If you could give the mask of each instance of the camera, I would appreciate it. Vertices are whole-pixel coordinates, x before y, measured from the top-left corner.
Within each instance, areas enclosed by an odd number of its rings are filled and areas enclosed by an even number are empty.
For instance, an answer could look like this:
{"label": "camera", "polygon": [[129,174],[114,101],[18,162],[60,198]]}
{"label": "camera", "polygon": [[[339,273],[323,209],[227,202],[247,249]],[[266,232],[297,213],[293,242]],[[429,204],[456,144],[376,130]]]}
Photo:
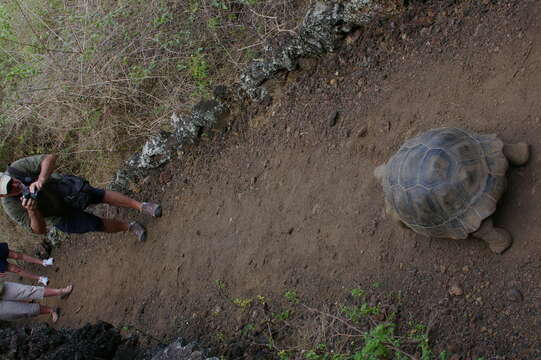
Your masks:
{"label": "camera", "polygon": [[35,192],[31,192],[29,187],[25,185],[23,185],[23,188],[22,195],[24,199],[32,199],[37,200],[39,194],[39,190]]}

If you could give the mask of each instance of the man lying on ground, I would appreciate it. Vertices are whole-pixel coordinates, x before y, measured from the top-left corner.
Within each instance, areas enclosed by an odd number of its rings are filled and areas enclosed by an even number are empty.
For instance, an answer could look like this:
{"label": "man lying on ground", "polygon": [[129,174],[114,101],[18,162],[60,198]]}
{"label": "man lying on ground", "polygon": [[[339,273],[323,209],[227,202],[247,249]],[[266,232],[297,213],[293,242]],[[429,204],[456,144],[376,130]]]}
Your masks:
{"label": "man lying on ground", "polygon": [[86,211],[86,207],[91,204],[105,203],[115,206],[135,209],[145,214],[155,217],[161,216],[161,206],[155,203],[137,201],[117,192],[92,187],[85,179],[72,175],[62,175],[54,173],[57,156],[49,154],[31,156],[14,161],[4,173],[0,173],[0,196],[5,211],[9,217],[25,228],[36,234],[45,234],[48,226],[54,226],[65,233],[106,232],[110,233],[126,231],[131,231],[141,242],[146,239],[147,233],[143,225],[135,221],[128,223],[120,220],[101,218]]}

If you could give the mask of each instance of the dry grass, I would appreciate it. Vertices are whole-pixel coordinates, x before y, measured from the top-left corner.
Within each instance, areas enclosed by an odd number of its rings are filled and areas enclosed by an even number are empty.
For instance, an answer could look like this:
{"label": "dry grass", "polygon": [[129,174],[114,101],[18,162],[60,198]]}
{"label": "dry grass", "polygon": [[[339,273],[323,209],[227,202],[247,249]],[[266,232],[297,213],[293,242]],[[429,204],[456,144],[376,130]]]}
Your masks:
{"label": "dry grass", "polygon": [[102,0],[58,0],[49,2],[8,0],[3,7],[8,28],[0,37],[4,71],[2,110],[2,157],[5,162],[29,153],[56,152],[69,156],[71,171],[91,170],[84,163],[95,160],[97,153],[110,160],[112,154],[130,152],[150,134],[169,127],[169,118],[172,111],[186,112],[198,98],[209,96],[213,84],[233,81],[246,62],[259,55],[267,41],[285,31],[293,32],[305,10],[305,1],[241,0],[194,0],[177,2],[137,0],[112,1]]}
{"label": "dry grass", "polygon": [[174,2],[162,0],[5,0],[0,6],[0,168],[20,157],[37,153],[56,153],[62,156],[61,171],[79,173],[99,185],[106,185],[117,167],[153,133],[170,128],[171,112],[186,112],[202,97],[208,97],[214,85],[234,82],[247,62],[260,55],[265,44],[282,33],[295,31],[311,0],[189,0]]}

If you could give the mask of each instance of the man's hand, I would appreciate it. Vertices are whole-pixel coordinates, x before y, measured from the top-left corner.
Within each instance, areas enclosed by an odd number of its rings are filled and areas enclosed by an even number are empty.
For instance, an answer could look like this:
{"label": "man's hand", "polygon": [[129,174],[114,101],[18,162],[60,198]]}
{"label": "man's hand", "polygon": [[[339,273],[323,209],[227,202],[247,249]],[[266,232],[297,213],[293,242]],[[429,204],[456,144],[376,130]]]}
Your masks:
{"label": "man's hand", "polygon": [[42,189],[43,185],[45,182],[45,180],[42,180],[38,178],[38,179],[29,186],[29,189],[31,193],[35,193]]}
{"label": "man's hand", "polygon": [[8,276],[7,275],[5,272],[0,272],[0,278],[4,278]]}
{"label": "man's hand", "polygon": [[37,201],[31,198],[27,199],[23,197],[21,197],[22,206],[27,210],[29,211],[33,211],[37,209]]}

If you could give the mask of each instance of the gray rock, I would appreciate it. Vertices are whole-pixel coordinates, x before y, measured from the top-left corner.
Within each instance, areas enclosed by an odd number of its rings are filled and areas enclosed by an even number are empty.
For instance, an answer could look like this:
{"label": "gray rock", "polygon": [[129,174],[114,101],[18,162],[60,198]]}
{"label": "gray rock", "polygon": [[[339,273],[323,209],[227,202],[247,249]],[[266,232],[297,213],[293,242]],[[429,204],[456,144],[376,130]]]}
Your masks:
{"label": "gray rock", "polygon": [[151,169],[159,167],[171,159],[171,149],[168,149],[167,144],[170,134],[162,131],[157,135],[152,136],[144,145],[141,151],[137,153],[128,160],[127,165],[130,167],[142,169]]}
{"label": "gray rock", "polygon": [[174,134],[178,145],[182,147],[182,144],[194,142],[201,128],[211,128],[220,120],[223,115],[227,113],[227,106],[218,100],[204,100],[193,106],[191,117],[179,117],[174,113],[172,117],[172,125],[174,129]]}
{"label": "gray rock", "polygon": [[156,354],[152,358],[152,360],[213,360],[220,360],[215,357],[210,358],[206,358],[203,352],[194,350],[196,343],[191,343],[186,345],[182,345],[182,342],[179,338],[169,345],[163,350]]}
{"label": "gray rock", "polygon": [[266,90],[260,87],[264,82],[280,71],[294,71],[297,67],[299,58],[321,55],[325,53],[334,51],[345,33],[350,32],[355,28],[372,20],[380,7],[374,0],[353,0],[344,4],[331,1],[315,3],[304,18],[298,37],[290,38],[282,44],[279,49],[269,49],[262,60],[254,60],[240,78],[241,87],[252,100],[260,101],[264,99],[267,94]]}
{"label": "gray rock", "polygon": [[53,247],[57,247],[63,242],[69,239],[69,234],[63,232],[59,230],[55,227],[54,226],[48,231],[47,236],[47,240]]}
{"label": "gray rock", "polygon": [[151,171],[169,162],[176,154],[178,149],[184,145],[195,141],[199,133],[202,128],[211,128],[226,114],[228,109],[226,105],[219,101],[215,100],[204,100],[195,105],[192,110],[192,114],[188,117],[184,117],[173,114],[171,118],[171,122],[173,129],[173,134],[163,131],[158,134],[151,137],[144,145],[141,151],[136,153],[127,161],[125,166],[117,171],[114,179],[108,188],[112,190],[125,193],[129,192],[130,183],[135,182],[150,175]]}

